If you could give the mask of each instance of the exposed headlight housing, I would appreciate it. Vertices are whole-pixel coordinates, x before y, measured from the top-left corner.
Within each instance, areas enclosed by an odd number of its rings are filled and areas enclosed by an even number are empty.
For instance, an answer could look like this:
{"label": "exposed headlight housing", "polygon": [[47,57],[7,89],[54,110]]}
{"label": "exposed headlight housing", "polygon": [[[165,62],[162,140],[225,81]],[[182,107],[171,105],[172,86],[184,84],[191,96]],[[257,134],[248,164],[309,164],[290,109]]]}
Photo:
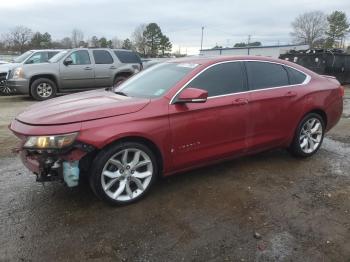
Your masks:
{"label": "exposed headlight housing", "polygon": [[24,78],[23,68],[22,67],[18,67],[14,69],[10,76],[13,79],[19,79]]}
{"label": "exposed headlight housing", "polygon": [[29,136],[26,141],[23,147],[29,149],[62,149],[71,146],[74,142],[78,134],[77,131],[76,133],[72,133],[60,135],[44,136]]}

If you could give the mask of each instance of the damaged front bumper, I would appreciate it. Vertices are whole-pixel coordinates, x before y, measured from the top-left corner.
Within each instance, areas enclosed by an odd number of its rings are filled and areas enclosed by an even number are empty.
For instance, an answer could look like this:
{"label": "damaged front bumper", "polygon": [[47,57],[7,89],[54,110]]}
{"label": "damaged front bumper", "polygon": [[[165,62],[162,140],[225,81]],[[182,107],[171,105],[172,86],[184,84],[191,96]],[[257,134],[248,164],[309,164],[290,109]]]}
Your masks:
{"label": "damaged front bumper", "polygon": [[76,143],[71,147],[64,150],[38,150],[24,149],[21,147],[16,150],[19,154],[22,161],[25,166],[37,176],[36,180],[37,182],[58,181],[64,181],[69,187],[78,186],[81,171],[80,164],[80,160],[90,152],[94,151],[94,147],[84,144]]}

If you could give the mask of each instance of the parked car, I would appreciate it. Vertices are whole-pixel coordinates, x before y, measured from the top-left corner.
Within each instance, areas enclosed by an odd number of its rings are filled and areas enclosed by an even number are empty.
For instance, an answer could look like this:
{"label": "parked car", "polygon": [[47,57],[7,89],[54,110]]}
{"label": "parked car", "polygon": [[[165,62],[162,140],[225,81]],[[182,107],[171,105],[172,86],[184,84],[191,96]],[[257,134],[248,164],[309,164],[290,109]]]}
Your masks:
{"label": "parked car", "polygon": [[38,100],[44,100],[55,97],[58,92],[74,92],[105,87],[115,86],[142,69],[142,64],[140,59],[135,52],[127,50],[117,50],[97,48],[88,49],[86,48],[79,48],[61,52],[44,64],[34,64],[26,67],[20,66],[12,70],[7,80],[7,86],[14,92],[22,94],[27,94]]}
{"label": "parked car", "polygon": [[123,83],[114,91],[98,90],[65,96],[36,104],[17,116],[11,123],[10,128],[22,141],[18,149],[24,164],[37,175],[37,181],[63,180],[70,186],[75,186],[85,173],[88,177],[92,189],[98,197],[112,204],[127,204],[139,200],[147,193],[158,176],[166,176],[230,158],[276,148],[288,148],[295,156],[308,157],[316,153],[322,143],[324,134],[338,122],[342,114],[344,90],[337,80],[332,77],[322,76],[291,62],[264,57],[242,56],[243,57],[195,58],[158,64],[132,77]]}
{"label": "parked car", "polygon": [[26,68],[28,65],[42,63],[46,62],[62,50],[30,50],[15,58],[10,62],[12,63],[4,63],[0,65],[0,94],[4,94],[6,95],[11,93],[11,88],[9,88],[6,84],[6,80],[10,71],[15,68],[18,67]]}
{"label": "parked car", "polygon": [[6,61],[0,60],[0,65],[3,64],[8,64],[8,62]]}

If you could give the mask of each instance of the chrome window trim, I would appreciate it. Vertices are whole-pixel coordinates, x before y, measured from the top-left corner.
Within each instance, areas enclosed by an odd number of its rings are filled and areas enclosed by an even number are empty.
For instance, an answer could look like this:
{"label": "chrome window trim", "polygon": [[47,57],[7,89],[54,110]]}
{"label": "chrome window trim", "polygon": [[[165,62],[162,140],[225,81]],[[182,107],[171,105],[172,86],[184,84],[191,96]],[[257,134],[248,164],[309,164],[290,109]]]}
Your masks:
{"label": "chrome window trim", "polygon": [[[208,101],[210,99],[224,97],[239,94],[243,94],[247,93],[263,91],[266,90],[277,89],[294,86],[300,86],[305,85],[309,83],[311,79],[311,76],[304,72],[292,66],[277,62],[262,60],[246,59],[248,60],[240,60],[226,61],[218,62],[207,67],[201,71],[199,72],[184,84],[175,94],[170,101],[169,104],[174,104],[175,97],[185,88],[187,87],[189,83],[201,74],[210,68],[217,65],[222,64],[228,63],[243,62],[259,62],[276,64],[288,67],[293,69],[305,75],[306,77],[304,81],[300,84],[290,85],[279,86],[260,89],[254,90],[250,90],[242,92],[237,92],[233,93],[214,96],[207,97]],[[249,85],[249,83],[246,84]]]}

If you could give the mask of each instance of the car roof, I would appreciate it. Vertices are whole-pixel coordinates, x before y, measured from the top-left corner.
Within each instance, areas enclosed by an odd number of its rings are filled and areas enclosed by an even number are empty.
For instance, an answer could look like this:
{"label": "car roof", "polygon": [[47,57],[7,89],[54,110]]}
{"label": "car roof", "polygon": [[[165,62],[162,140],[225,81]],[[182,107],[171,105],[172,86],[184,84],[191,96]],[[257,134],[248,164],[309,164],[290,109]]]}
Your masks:
{"label": "car roof", "polygon": [[47,51],[56,51],[61,52],[59,51],[69,50],[67,49],[34,49],[30,50],[27,50],[32,52]]}
{"label": "car roof", "polygon": [[228,61],[238,61],[242,60],[249,61],[260,61],[271,62],[285,65],[299,70],[310,75],[314,76],[316,73],[308,69],[290,61],[263,56],[243,55],[245,56],[236,55],[238,56],[222,56],[216,55],[218,56],[194,56],[174,59],[166,61],[166,62],[177,63],[186,63],[197,64],[205,66],[207,66],[218,63]]}
{"label": "car roof", "polygon": [[168,62],[181,63],[189,63],[205,65],[228,61],[247,60],[251,60],[264,61],[280,63],[283,62],[284,64],[284,60],[277,59],[269,57],[261,56],[251,56],[253,55],[240,56],[236,55],[238,56],[196,56],[181,58],[174,59],[172,60],[168,60]]}

